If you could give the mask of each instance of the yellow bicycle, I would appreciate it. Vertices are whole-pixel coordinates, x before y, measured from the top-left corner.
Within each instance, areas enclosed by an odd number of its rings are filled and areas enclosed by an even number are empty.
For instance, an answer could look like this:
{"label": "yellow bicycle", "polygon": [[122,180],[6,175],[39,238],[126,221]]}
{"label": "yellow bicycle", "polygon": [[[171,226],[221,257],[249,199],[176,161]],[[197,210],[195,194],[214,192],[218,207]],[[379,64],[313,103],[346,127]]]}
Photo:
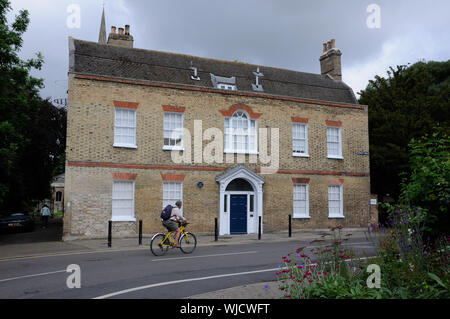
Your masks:
{"label": "yellow bicycle", "polygon": [[[166,234],[164,233],[158,233],[153,236],[150,245],[151,252],[156,256],[162,256],[167,252],[169,248],[174,248],[173,244],[175,239],[176,231],[172,231]],[[181,234],[178,243],[182,252],[186,254],[192,253],[195,249],[197,244],[197,240],[194,234],[186,231],[186,225],[189,223],[184,223],[180,225]]]}

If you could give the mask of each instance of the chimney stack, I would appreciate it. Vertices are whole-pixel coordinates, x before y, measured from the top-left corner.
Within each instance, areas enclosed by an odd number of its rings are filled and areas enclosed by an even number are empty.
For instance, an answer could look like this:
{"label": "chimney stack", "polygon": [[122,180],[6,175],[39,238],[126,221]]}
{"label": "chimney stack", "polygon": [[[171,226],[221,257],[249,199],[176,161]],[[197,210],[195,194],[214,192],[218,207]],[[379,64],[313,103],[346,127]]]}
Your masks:
{"label": "chimney stack", "polygon": [[111,32],[109,35],[107,44],[109,45],[122,47],[129,48],[133,48],[134,39],[133,38],[130,33],[130,25],[126,25],[125,28],[120,27],[118,30],[118,33],[116,33],[116,27],[114,26],[111,27]]}
{"label": "chimney stack", "polygon": [[322,75],[329,75],[337,81],[342,81],[341,62],[341,58],[342,54],[340,50],[335,48],[335,39],[331,39],[331,40],[323,44],[323,53],[320,58],[321,72]]}

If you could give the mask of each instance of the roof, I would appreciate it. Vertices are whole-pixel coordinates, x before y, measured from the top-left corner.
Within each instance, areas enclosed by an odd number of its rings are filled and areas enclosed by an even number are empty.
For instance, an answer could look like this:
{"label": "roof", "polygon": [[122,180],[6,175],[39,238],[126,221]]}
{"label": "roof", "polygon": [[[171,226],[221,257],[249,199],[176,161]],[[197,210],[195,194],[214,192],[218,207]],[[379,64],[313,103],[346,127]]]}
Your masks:
{"label": "roof", "polygon": [[[264,91],[259,93],[342,103],[357,104],[353,90],[343,82],[334,80],[327,75],[314,74],[270,67],[260,66],[239,62],[225,61],[179,54],[131,48],[124,48],[69,38],[70,54],[69,72],[84,74],[150,81],[210,88],[214,88],[211,78],[211,73],[217,77],[236,78],[237,91],[246,91],[254,93],[252,86],[255,82],[254,72],[259,68],[264,77],[258,79]],[[197,68],[200,82],[190,78],[194,73],[190,66]]]}

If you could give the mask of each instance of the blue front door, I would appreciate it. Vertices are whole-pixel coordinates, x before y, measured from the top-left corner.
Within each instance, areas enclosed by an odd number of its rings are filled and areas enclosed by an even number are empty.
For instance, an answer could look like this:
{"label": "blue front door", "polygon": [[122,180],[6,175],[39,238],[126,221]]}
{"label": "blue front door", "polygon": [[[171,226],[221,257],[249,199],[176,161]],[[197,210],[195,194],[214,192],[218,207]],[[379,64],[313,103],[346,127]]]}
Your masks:
{"label": "blue front door", "polygon": [[247,195],[231,195],[230,200],[230,234],[247,234]]}

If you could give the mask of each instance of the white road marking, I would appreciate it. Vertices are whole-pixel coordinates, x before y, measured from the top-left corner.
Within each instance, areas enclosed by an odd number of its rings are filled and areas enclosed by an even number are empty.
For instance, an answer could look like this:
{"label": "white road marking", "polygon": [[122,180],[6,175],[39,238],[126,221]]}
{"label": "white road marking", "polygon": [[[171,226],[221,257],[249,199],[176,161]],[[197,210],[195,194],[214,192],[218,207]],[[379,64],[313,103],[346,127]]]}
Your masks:
{"label": "white road marking", "polygon": [[10,278],[2,279],[0,279],[0,282],[4,282],[9,281],[21,279],[34,277],[41,276],[49,275],[59,273],[66,272],[66,270],[59,270],[61,271],[57,271],[44,273],[29,275],[22,276]]}
{"label": "white road marking", "polygon": [[254,271],[226,274],[211,276],[197,278],[193,278],[173,281],[159,283],[147,285],[129,289],[123,290],[105,295],[93,298],[94,299],[104,299],[133,292],[146,289],[163,286],[175,284],[182,283],[197,281],[206,280],[225,277],[245,275],[259,273],[279,270],[281,268],[274,268],[270,269],[266,269]]}
{"label": "white road marking", "polygon": [[211,257],[228,256],[232,255],[249,254],[254,254],[259,252],[257,251],[246,251],[248,252],[229,253],[223,254],[205,255],[198,256],[182,257],[169,258],[159,259],[154,259],[151,261],[163,261],[172,260],[187,259],[202,258]]}
{"label": "white road marking", "polygon": [[[205,280],[227,277],[245,275],[273,271],[278,271],[287,267],[279,267],[277,268],[267,269],[252,271],[226,274],[211,276],[196,278],[185,279],[173,281],[158,283],[127,289],[97,297],[92,299],[105,299],[133,292],[152,288],[157,287],[169,285],[189,282]],[[363,257],[352,259],[346,260],[346,262],[357,260],[363,260],[377,258],[376,256],[370,256],[368,257]],[[315,265],[314,263],[310,265]]]}
{"label": "white road marking", "polygon": [[101,250],[81,251],[71,252],[61,253],[57,253],[41,255],[20,256],[12,257],[8,257],[1,259],[0,258],[0,262],[15,261],[17,260],[34,259],[52,257],[66,256],[77,255],[93,254],[98,253],[122,252],[131,251],[146,250],[150,249],[147,247],[140,247],[136,248],[132,248],[116,249]]}

